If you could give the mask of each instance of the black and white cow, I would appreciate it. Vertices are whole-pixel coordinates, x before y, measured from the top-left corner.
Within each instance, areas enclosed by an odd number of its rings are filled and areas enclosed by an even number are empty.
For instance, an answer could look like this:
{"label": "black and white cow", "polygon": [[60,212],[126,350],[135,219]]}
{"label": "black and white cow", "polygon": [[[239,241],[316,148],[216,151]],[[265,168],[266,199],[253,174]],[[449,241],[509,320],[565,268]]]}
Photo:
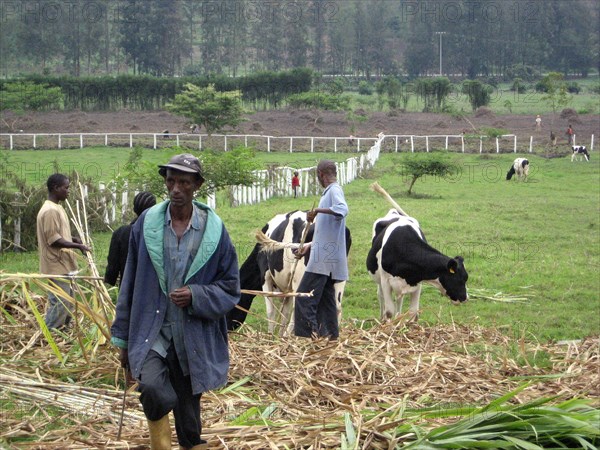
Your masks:
{"label": "black and white cow", "polygon": [[466,287],[468,276],[462,256],[449,258],[428,244],[416,219],[400,213],[395,209],[391,209],[385,217],[378,219],[374,222],[372,245],[367,257],[366,263],[369,274],[377,284],[381,320],[388,320],[401,313],[403,300],[406,294],[410,294],[409,320],[417,320],[422,282],[433,285],[456,304],[466,301],[468,297]]}
{"label": "black and white cow", "polygon": [[585,146],[572,146],[572,154],[571,158],[572,162],[576,159],[579,160],[583,160],[584,157],[586,161],[589,161],[590,156]]}
{"label": "black and white cow", "polygon": [[529,161],[525,158],[516,158],[513,163],[506,175],[506,180],[510,180],[516,173],[517,179],[521,179],[526,180],[528,175],[529,169]]}
{"label": "black and white cow", "polygon": [[[298,247],[307,224],[306,211],[294,211],[284,214],[276,215],[262,228],[262,232],[274,241],[285,243],[285,248],[270,252],[264,251],[261,244],[257,243],[248,257],[240,268],[240,276],[241,288],[247,290],[260,290],[268,292],[286,292],[295,291],[305,271],[310,254],[299,260],[295,258],[293,251]],[[274,298],[265,297],[269,332],[277,330],[282,335],[291,329],[293,322],[294,297]],[[246,320],[247,312],[239,308],[234,308],[227,316],[228,330],[235,330]],[[345,284],[345,280],[335,284],[338,313],[338,320],[341,319],[341,305]],[[255,295],[249,294],[242,294],[238,307],[249,310]],[[314,225],[311,224],[305,240],[306,244],[312,241]],[[347,253],[351,244],[351,237],[348,228],[346,228]]]}

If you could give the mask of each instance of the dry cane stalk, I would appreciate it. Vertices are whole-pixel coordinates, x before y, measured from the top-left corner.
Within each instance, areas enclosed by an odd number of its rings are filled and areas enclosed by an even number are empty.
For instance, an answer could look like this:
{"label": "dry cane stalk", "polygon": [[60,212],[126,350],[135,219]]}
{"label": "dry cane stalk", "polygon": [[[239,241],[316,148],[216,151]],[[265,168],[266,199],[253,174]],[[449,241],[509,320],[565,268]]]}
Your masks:
{"label": "dry cane stalk", "polygon": [[370,187],[373,191],[377,192],[383,196],[400,214],[405,216],[410,217],[384,189],[376,182],[374,182]]}

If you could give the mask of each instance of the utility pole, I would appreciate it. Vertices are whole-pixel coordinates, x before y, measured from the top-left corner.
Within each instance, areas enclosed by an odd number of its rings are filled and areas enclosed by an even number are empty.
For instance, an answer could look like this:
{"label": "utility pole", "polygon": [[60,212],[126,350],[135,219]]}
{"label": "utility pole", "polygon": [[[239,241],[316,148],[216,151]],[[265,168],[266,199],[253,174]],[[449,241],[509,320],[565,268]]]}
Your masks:
{"label": "utility pole", "polygon": [[439,35],[439,71],[441,77],[443,75],[442,66],[442,35],[447,33],[445,32],[436,32],[434,33]]}

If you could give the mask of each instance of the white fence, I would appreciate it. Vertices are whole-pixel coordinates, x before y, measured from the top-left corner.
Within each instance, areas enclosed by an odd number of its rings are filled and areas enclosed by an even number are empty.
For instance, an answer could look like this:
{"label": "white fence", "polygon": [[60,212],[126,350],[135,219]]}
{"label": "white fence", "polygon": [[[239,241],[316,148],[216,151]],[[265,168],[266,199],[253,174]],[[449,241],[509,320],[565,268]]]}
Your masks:
{"label": "white fence", "polygon": [[49,149],[80,148],[98,146],[129,147],[139,146],[153,149],[177,146],[193,149],[202,150],[208,146],[212,148],[222,148],[225,152],[241,144],[246,147],[250,145],[268,152],[275,151],[308,151],[312,152],[321,151],[345,152],[352,151],[360,152],[376,139],[372,138],[342,137],[286,136],[281,136],[237,134],[214,134],[210,136],[206,134],[174,133],[166,132],[162,133],[8,133],[0,133],[0,146],[7,149]]}
{"label": "white fence", "polygon": [[[410,150],[412,152],[423,150],[429,152],[433,145],[437,144],[439,149],[441,145],[446,150],[450,150],[452,145],[459,147],[461,152],[465,153],[466,147],[470,142],[471,152],[474,146],[478,148],[479,153],[483,153],[484,149],[484,142],[492,142],[496,153],[500,153],[501,148],[510,148],[512,152],[517,153],[518,147],[517,136],[513,134],[502,135],[495,138],[490,138],[486,136],[466,136],[461,134],[459,135],[385,135],[385,141],[392,141],[391,146],[394,152],[406,151]],[[534,137],[530,136],[526,151],[533,153],[534,141]],[[594,135],[590,135],[590,142],[588,150],[593,150],[594,146]],[[573,143],[575,146],[575,137]]]}
{"label": "white fence", "polygon": [[[316,172],[316,167],[302,168],[280,167],[268,170],[262,170],[254,172],[258,179],[252,186],[230,186],[230,194],[234,206],[255,204],[277,196],[291,196],[293,193],[291,185],[291,179],[295,170],[299,173],[300,182],[299,195],[305,196],[318,194],[320,189]],[[368,151],[358,156],[336,164],[339,184],[344,185],[349,183],[365,171],[373,167],[379,156],[381,146],[384,136],[380,135]]]}
{"label": "white fence", "polygon": [[[178,146],[196,150],[202,150],[207,147],[222,148],[225,152],[237,146],[252,146],[265,152],[360,152],[372,145],[374,138],[342,137],[288,136],[218,134],[214,135],[164,132],[160,133],[8,133],[0,134],[0,147],[12,150],[17,149],[47,149],[80,148],[95,146],[129,147],[139,146],[154,149]],[[386,143],[392,141],[391,148],[396,152],[410,150],[412,152],[424,150],[428,152],[434,147],[449,150],[458,149],[462,152],[484,151],[484,143],[492,142],[497,153],[504,149],[515,153],[519,151],[517,135],[509,134],[490,139],[486,136],[444,135],[407,135],[391,134],[385,136]],[[533,152],[535,137],[530,136],[526,144],[522,146],[521,151]],[[589,151],[594,149],[594,135],[590,135]]]}

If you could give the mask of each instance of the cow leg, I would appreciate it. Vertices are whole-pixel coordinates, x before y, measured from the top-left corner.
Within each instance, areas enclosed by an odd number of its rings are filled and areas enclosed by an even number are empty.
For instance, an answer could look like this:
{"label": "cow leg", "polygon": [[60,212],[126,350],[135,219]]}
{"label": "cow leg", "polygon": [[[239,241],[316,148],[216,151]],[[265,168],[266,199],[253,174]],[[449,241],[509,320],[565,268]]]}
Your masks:
{"label": "cow leg", "polygon": [[294,297],[286,297],[282,298],[280,314],[279,329],[279,335],[283,336],[287,335],[289,331],[289,326],[294,306]]}
{"label": "cow leg", "polygon": [[335,282],[334,286],[336,302],[338,324],[341,324],[342,316],[342,300],[346,282],[345,281]]}
{"label": "cow leg", "polygon": [[384,310],[381,318],[383,321],[392,319],[399,311],[397,309],[394,301],[394,297],[392,288],[390,284],[387,280],[381,279],[381,291],[383,298]]}
{"label": "cow leg", "polygon": [[[278,310],[275,304],[276,299],[265,296],[266,309],[268,329],[269,333],[273,333],[275,330],[276,324],[279,323],[278,316]],[[274,284],[272,278],[269,273],[265,273],[265,282],[263,285],[263,291],[270,292],[274,292]]]}
{"label": "cow leg", "polygon": [[415,322],[418,320],[418,316],[420,304],[421,285],[419,284],[415,291],[411,292],[410,297],[409,316],[409,320]]}
{"label": "cow leg", "polygon": [[377,283],[377,293],[380,309],[380,318],[381,320],[385,320],[385,302],[381,285]]}

